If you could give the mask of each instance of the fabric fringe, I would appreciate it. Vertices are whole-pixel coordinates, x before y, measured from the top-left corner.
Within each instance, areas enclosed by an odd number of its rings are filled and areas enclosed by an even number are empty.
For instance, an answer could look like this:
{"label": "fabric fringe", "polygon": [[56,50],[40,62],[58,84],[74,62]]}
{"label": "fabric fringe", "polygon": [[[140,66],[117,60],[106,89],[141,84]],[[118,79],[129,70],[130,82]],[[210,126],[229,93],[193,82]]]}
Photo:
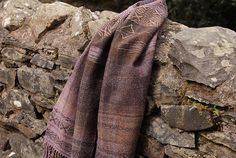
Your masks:
{"label": "fabric fringe", "polygon": [[67,158],[67,157],[63,155],[53,147],[49,144],[45,142],[44,141],[43,147],[44,149],[43,154],[43,158]]}

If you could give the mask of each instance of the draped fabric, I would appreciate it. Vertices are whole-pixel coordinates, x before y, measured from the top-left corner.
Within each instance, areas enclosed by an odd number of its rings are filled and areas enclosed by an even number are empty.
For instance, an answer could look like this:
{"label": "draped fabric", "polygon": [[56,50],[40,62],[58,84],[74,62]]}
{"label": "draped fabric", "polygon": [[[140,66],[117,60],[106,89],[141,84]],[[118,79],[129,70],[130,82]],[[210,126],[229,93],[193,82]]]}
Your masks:
{"label": "draped fabric", "polygon": [[131,158],[135,156],[136,145],[139,137],[146,101],[146,97],[151,74],[152,63],[160,29],[167,16],[167,9],[165,0],[144,0],[136,3],[115,17],[103,26],[95,35],[75,64],[73,71],[66,83],[55,105],[48,122],[46,132],[44,138],[44,158],[59,158],[63,157],[70,158]]}

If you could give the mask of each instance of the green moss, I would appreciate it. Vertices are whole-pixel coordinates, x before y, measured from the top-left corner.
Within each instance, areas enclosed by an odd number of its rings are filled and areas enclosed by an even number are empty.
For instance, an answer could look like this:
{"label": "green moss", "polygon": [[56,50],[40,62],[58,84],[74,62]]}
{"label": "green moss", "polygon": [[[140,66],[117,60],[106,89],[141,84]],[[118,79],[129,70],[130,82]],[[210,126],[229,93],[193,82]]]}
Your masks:
{"label": "green moss", "polygon": [[209,111],[209,107],[205,105],[204,105],[201,103],[193,101],[192,104],[192,106],[196,107],[199,111]]}
{"label": "green moss", "polygon": [[184,97],[186,93],[188,86],[188,81],[184,81],[184,82],[181,86],[178,92],[181,97]]}
{"label": "green moss", "polygon": [[188,100],[184,102],[186,105],[190,105],[197,108],[199,111],[206,111],[210,112],[213,116],[218,117],[221,115],[221,111],[220,110],[217,106],[207,105],[190,99],[186,99]]}

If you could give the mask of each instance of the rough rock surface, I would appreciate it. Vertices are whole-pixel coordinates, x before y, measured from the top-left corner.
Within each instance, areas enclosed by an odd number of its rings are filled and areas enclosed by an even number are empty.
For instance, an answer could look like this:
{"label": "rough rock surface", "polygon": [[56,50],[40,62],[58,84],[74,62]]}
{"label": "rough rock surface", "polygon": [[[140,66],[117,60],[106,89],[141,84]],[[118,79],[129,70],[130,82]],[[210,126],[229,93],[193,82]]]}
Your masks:
{"label": "rough rock surface", "polygon": [[41,69],[36,69],[30,68],[26,66],[22,66],[22,67],[18,69],[17,73],[18,81],[19,79],[19,84],[25,89],[31,92],[32,93],[40,93],[46,96],[46,97],[50,97],[54,95],[53,82],[54,82],[49,73]]}
{"label": "rough rock surface", "polygon": [[41,3],[37,0],[20,0],[22,1],[16,0],[8,0],[8,1],[4,3],[3,8],[2,15],[3,17],[1,22],[3,27],[8,29],[9,30],[15,30],[21,26],[22,26],[26,18],[31,16],[34,13]]}
{"label": "rough rock surface", "polygon": [[200,111],[196,108],[198,107],[190,106],[184,106],[172,105],[168,105],[170,106],[165,106],[161,108],[161,110],[162,118],[172,127],[181,129],[187,131],[198,131],[209,128],[213,126],[213,124],[210,113],[207,111]]}
{"label": "rough rock surface", "polygon": [[[140,140],[138,153],[139,157],[160,158],[166,157],[177,158],[231,158],[236,157],[236,76],[236,32],[220,27],[192,28],[167,20],[163,27],[156,51],[149,91],[147,99],[148,103]],[[6,0],[0,2],[0,133],[0,157],[37,158],[42,155],[42,138],[50,113],[70,74],[76,61],[92,37],[101,26],[118,14],[110,11],[94,12],[82,6],[78,8],[61,2],[47,3],[42,3],[36,0]]]}
{"label": "rough rock surface", "polygon": [[149,120],[145,127],[145,133],[150,136],[156,139],[161,143],[164,144],[168,144],[181,147],[191,148],[195,148],[195,135],[192,133],[181,132],[176,129],[169,127],[169,125],[165,123],[162,119],[157,117],[158,118],[153,118]]}

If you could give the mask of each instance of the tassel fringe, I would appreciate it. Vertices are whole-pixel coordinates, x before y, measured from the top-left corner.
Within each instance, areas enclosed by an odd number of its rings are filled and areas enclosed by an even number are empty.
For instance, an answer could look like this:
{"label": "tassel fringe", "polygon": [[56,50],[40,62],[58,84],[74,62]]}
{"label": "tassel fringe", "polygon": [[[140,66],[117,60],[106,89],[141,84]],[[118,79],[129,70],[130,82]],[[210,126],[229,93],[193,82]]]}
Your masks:
{"label": "tassel fringe", "polygon": [[50,145],[48,143],[44,142],[43,147],[44,149],[43,154],[43,158],[68,158],[57,151],[57,150]]}

